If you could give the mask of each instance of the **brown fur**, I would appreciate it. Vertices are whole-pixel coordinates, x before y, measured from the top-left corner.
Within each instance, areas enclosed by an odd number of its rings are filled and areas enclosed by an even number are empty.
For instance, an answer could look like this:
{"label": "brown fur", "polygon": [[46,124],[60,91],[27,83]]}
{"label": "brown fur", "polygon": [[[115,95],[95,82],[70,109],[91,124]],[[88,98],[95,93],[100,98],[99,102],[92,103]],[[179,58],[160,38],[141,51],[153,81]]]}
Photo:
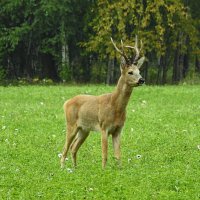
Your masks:
{"label": "brown fur", "polygon": [[[111,93],[98,96],[84,95],[80,95],[76,96],[69,100],[65,102],[64,107],[65,114],[67,123],[67,129],[66,140],[63,151],[61,159],[61,166],[63,167],[69,149],[71,149],[72,154],[72,158],[74,166],[76,166],[76,155],[78,150],[88,136],[90,131],[101,131],[102,155],[102,167],[104,168],[106,164],[107,160],[108,144],[108,136],[111,135],[113,144],[115,158],[120,162],[120,134],[126,118],[126,107],[130,98],[132,91],[133,87],[138,86],[139,80],[142,77],[139,73],[139,68],[141,65],[141,61],[139,67],[133,64],[129,65],[125,64],[121,64],[121,75],[118,82],[116,89]],[[143,58],[142,64],[144,60]]]}

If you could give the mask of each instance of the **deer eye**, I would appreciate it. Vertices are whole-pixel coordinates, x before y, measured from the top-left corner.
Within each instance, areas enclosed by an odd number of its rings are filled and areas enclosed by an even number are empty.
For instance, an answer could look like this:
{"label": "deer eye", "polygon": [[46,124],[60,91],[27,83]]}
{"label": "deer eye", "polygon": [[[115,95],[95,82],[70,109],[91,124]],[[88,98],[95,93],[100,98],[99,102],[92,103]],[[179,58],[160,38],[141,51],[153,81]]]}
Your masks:
{"label": "deer eye", "polygon": [[133,75],[133,72],[131,71],[129,72],[128,73],[128,74]]}

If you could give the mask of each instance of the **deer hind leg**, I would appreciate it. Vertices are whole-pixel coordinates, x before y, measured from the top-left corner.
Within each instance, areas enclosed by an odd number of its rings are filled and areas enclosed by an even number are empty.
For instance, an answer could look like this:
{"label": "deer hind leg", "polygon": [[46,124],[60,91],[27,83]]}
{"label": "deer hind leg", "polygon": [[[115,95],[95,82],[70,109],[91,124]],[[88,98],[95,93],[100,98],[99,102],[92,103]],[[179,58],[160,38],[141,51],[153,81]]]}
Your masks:
{"label": "deer hind leg", "polygon": [[73,164],[75,168],[77,165],[77,153],[79,149],[86,139],[88,137],[89,133],[90,132],[83,131],[81,128],[78,132],[77,136],[76,137],[71,146],[71,149]]}
{"label": "deer hind leg", "polygon": [[68,126],[67,131],[66,137],[66,141],[64,146],[62,155],[61,160],[61,168],[65,167],[64,166],[65,160],[70,147],[78,131],[78,127],[76,125],[74,126]]}
{"label": "deer hind leg", "polygon": [[114,157],[115,157],[117,161],[119,166],[121,166],[121,159],[120,144],[120,133],[116,133],[112,135],[112,139],[114,152]]}

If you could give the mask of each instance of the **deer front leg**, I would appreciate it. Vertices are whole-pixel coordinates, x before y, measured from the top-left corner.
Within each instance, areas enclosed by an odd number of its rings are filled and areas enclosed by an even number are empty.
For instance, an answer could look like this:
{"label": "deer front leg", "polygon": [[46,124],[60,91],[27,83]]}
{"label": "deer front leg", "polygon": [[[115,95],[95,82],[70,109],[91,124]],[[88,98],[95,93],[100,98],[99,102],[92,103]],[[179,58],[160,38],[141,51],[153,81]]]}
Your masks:
{"label": "deer front leg", "polygon": [[102,168],[104,169],[106,165],[107,160],[108,148],[108,133],[106,131],[102,131],[101,139],[102,149]]}
{"label": "deer front leg", "polygon": [[114,157],[115,157],[117,161],[119,166],[121,166],[121,157],[120,142],[120,137],[121,139],[120,135],[121,136],[120,132],[118,132],[114,134],[113,133],[112,138],[114,153]]}

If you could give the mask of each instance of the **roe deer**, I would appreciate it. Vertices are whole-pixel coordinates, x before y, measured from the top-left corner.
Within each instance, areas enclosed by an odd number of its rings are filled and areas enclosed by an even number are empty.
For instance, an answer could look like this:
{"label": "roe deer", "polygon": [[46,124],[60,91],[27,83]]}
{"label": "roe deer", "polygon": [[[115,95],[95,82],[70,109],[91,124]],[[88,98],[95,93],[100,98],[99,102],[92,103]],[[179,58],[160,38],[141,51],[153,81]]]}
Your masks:
{"label": "roe deer", "polygon": [[[118,81],[117,87],[112,93],[104,94],[99,96],[85,95],[79,95],[74,97],[70,99],[64,103],[64,107],[65,115],[67,123],[67,129],[66,140],[61,158],[61,167],[64,167],[64,163],[69,149],[71,149],[73,165],[76,167],[76,160],[77,152],[80,147],[88,136],[90,131],[101,131],[102,157],[102,168],[105,168],[107,160],[108,146],[108,136],[112,134],[112,139],[114,151],[114,155],[120,164],[120,134],[125,122],[126,114],[126,107],[134,87],[142,85],[144,81],[140,74],[139,69],[143,63],[145,58],[143,57],[139,58],[139,54],[141,49],[142,48],[138,49],[137,35],[135,41],[135,46],[125,46],[121,40],[121,49],[118,48],[111,38],[111,40],[115,48],[120,54],[122,58],[120,66],[121,70],[121,75]],[[124,47],[134,49],[135,51],[135,56],[133,60],[125,54]]]}

